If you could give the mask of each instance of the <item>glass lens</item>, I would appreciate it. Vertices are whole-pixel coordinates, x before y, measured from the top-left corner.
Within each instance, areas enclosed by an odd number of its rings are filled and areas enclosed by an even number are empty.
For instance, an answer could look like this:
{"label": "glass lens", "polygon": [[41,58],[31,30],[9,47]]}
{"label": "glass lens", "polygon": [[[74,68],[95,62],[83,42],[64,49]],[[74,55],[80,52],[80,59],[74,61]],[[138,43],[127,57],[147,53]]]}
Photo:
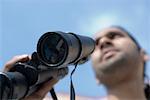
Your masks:
{"label": "glass lens", "polygon": [[44,60],[45,61],[49,64],[56,64],[61,62],[66,55],[67,47],[66,43],[64,41],[60,35],[56,34],[52,34],[47,37],[46,38],[43,42],[42,48],[41,52],[42,50],[42,57]]}

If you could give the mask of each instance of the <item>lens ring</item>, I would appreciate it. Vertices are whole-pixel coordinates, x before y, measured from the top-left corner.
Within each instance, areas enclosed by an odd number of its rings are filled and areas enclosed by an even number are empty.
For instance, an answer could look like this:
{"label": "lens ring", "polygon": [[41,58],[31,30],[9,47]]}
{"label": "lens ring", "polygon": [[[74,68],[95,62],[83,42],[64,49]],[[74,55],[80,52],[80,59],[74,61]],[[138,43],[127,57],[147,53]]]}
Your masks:
{"label": "lens ring", "polygon": [[43,35],[41,37],[38,42],[37,47],[37,52],[40,60],[45,64],[49,66],[51,66],[55,67],[60,65],[65,62],[66,58],[67,58],[68,46],[66,41],[59,32],[48,32]]}

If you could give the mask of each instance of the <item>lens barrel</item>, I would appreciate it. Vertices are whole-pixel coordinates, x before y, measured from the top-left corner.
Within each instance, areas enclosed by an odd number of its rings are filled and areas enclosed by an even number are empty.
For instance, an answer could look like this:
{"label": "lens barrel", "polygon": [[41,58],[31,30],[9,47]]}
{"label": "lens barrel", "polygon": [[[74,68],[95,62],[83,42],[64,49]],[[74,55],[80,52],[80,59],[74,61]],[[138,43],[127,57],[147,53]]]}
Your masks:
{"label": "lens barrel", "polygon": [[95,47],[95,43],[93,39],[85,36],[77,35],[73,33],[66,33],[58,31],[56,32],[48,32],[42,35],[39,40],[37,46],[37,51],[39,58],[41,61],[42,62],[48,66],[51,67],[59,68],[65,65],[71,64],[76,62],[83,58],[88,56],[89,55],[93,52]]}

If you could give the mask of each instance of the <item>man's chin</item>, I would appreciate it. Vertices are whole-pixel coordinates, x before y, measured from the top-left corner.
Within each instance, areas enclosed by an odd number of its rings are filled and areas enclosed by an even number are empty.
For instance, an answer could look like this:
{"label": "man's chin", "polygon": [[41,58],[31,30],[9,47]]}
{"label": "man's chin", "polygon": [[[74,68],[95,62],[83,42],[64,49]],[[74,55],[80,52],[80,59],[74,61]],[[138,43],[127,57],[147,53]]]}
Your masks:
{"label": "man's chin", "polygon": [[104,71],[108,72],[107,71],[109,72],[113,72],[117,67],[121,65],[124,60],[124,58],[122,54],[120,53],[113,55],[107,59],[98,64],[100,66],[96,66],[100,68],[97,68],[103,72],[103,71],[106,72]]}

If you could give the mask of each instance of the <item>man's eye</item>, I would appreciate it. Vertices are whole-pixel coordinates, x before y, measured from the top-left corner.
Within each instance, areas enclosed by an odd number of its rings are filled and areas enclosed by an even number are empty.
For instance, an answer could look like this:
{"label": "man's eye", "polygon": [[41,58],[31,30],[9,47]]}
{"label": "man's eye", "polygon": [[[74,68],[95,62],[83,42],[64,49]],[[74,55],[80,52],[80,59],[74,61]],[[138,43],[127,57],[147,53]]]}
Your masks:
{"label": "man's eye", "polygon": [[117,33],[113,33],[115,32],[111,33],[107,36],[111,39],[113,39],[121,37],[121,35]]}
{"label": "man's eye", "polygon": [[95,39],[95,44],[98,45],[99,39],[97,39],[96,41]]}

